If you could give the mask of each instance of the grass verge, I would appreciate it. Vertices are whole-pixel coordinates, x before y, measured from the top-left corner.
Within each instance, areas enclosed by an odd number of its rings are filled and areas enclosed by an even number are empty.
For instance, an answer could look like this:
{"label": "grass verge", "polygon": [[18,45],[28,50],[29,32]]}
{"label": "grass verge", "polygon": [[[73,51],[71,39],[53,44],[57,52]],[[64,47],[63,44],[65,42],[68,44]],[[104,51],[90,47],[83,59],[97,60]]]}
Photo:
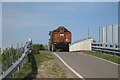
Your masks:
{"label": "grass verge", "polygon": [[91,55],[105,59],[109,61],[111,61],[115,63],[120,64],[120,58],[116,56],[103,53],[99,52],[87,51],[83,51],[84,54],[87,54]]}
{"label": "grass verge", "polygon": [[[18,72],[16,70],[15,75],[13,78],[22,78],[26,80],[28,80],[32,78],[32,79],[39,78],[64,78],[68,77],[67,73],[56,63],[55,59],[52,54],[52,52],[44,51],[40,51],[40,54],[34,54],[29,56],[31,57],[28,57],[27,56],[26,61],[23,65],[22,69]],[[30,58],[30,62],[28,62],[28,59]]]}

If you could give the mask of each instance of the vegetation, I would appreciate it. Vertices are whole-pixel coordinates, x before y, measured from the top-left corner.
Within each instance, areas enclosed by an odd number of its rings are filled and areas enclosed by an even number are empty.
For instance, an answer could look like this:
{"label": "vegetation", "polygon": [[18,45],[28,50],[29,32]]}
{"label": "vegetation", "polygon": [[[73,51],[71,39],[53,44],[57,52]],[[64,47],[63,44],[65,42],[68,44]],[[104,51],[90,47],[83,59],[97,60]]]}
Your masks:
{"label": "vegetation", "polygon": [[[20,58],[23,52],[24,51],[19,50],[21,49],[16,49],[12,47],[10,48],[8,48],[4,49],[1,56],[2,60],[2,65],[3,71],[5,71],[14,63]],[[44,50],[45,49],[43,45],[41,44],[34,44],[33,47],[35,52],[36,51],[38,54],[39,50]],[[0,52],[1,54],[1,50],[0,48]]]}
{"label": "vegetation", "polygon": [[8,49],[7,47],[4,51],[3,49],[2,58],[2,62],[3,68],[2,66],[3,70],[4,71],[5,71],[13,64],[11,63],[15,63],[20,56],[22,55],[22,51],[18,50],[20,49],[16,49],[12,47]]}
{"label": "vegetation", "polygon": [[2,51],[0,47],[0,55]]}
{"label": "vegetation", "polygon": [[58,49],[57,48],[56,52],[60,52],[62,50]]}
{"label": "vegetation", "polygon": [[2,51],[0,47],[0,64],[2,63],[1,59],[2,61],[1,57],[1,53]]}
{"label": "vegetation", "polygon": [[45,50],[44,46],[42,45],[44,44],[33,44],[33,48],[36,53],[40,52],[38,51],[41,50]]}
{"label": "vegetation", "polygon": [[55,59],[52,54],[51,52],[45,51],[40,51],[40,54],[34,54],[34,53],[29,56],[31,56],[30,59],[31,59],[29,63],[28,61],[28,57],[25,59],[27,60],[24,64],[22,69],[18,72],[15,72],[15,77],[13,78],[24,78],[25,80],[29,79],[28,80],[32,78],[32,79],[35,78],[66,78],[66,74],[64,70],[56,63]]}
{"label": "vegetation", "polygon": [[116,63],[120,64],[120,58],[116,56],[103,53],[99,52],[86,51],[83,52],[83,53],[91,55],[105,59]]}

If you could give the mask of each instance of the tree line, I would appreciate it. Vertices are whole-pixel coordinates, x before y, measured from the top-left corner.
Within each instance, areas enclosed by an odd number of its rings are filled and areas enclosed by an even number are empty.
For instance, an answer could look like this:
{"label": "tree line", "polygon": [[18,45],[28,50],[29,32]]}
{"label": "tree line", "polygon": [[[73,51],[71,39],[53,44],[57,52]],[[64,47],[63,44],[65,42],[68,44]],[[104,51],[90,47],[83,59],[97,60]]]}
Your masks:
{"label": "tree line", "polygon": [[33,49],[35,52],[35,53],[39,54],[39,51],[42,50],[46,50],[45,46],[42,44],[33,44]]}

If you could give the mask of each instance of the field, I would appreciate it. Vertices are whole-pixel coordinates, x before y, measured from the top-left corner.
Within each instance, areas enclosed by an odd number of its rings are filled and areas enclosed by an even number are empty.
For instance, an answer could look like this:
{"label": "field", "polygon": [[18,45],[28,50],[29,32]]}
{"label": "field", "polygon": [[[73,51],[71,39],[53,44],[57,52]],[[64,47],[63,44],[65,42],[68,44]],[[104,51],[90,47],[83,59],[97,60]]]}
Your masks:
{"label": "field", "polygon": [[109,61],[110,61],[120,64],[120,58],[114,55],[111,55],[99,52],[87,51],[83,51],[84,54],[88,54],[91,55],[105,59]]}
{"label": "field", "polygon": [[[26,80],[26,79],[28,80],[32,78],[32,79],[39,78],[69,78],[70,76],[70,75],[66,73],[66,71],[61,68],[56,62],[54,56],[53,58],[52,52],[44,51],[40,51],[40,54],[32,54],[28,56],[30,57],[27,57],[26,62],[24,64],[22,69],[18,72],[16,70],[15,75],[13,78],[24,78]],[[27,59],[30,59],[30,62],[28,62],[29,60]]]}

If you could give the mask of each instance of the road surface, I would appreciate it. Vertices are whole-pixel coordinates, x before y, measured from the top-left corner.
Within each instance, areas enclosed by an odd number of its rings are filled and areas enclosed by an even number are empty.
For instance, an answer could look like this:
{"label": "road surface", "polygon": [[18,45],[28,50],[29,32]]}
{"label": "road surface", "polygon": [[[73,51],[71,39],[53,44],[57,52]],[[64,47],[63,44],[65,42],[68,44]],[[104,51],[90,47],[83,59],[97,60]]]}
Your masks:
{"label": "road surface", "polygon": [[[118,65],[112,63],[96,58],[92,56],[86,55],[88,54],[83,54],[79,52],[54,52],[67,64],[75,71],[87,80],[87,79],[91,80],[95,79],[94,80],[100,79],[99,80],[117,80],[119,79],[115,79],[113,78],[118,78]],[[68,68],[54,53],[54,56],[56,56],[56,59],[58,63],[72,75],[73,75],[74,78],[78,78],[78,76],[69,69]]]}

